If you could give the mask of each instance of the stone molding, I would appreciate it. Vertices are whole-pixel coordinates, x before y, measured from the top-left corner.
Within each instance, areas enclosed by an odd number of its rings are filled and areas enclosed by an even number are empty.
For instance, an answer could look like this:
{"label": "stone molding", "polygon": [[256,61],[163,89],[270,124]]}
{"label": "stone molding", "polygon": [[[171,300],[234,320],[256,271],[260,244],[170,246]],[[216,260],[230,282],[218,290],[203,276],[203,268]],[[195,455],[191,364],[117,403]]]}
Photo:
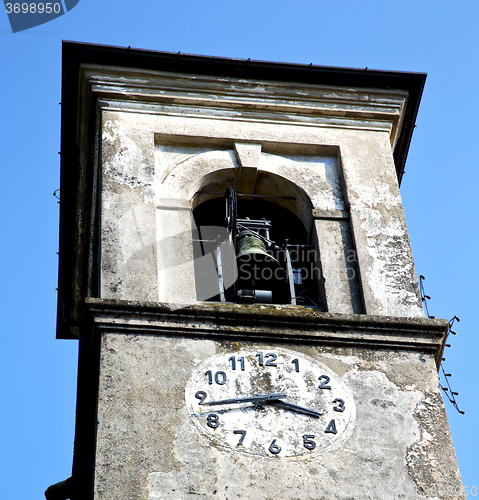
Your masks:
{"label": "stone molding", "polygon": [[80,92],[87,109],[92,96],[97,97],[101,109],[130,111],[186,117],[205,117],[218,119],[258,121],[262,123],[291,123],[297,125],[388,131],[393,150],[400,135],[409,93],[400,89],[374,89],[338,87],[288,82],[284,84],[266,80],[191,75],[178,73],[83,64],[81,68]]}
{"label": "stone molding", "polygon": [[201,338],[247,340],[281,343],[302,343],[310,345],[317,345],[398,350],[415,350],[433,354],[439,368],[449,326],[447,320],[403,317],[335,314],[320,312],[298,306],[268,306],[225,304],[198,304],[186,306],[158,303],[85,298],[85,308],[98,332],[136,333]]}

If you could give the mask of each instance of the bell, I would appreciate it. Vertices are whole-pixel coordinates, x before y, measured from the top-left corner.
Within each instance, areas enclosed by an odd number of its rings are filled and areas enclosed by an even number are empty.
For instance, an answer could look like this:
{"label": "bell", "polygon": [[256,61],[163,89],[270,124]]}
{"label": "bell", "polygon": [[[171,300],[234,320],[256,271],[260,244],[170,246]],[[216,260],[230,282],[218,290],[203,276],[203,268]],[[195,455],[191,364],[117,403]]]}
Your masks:
{"label": "bell", "polygon": [[244,231],[239,233],[236,239],[236,257],[238,269],[238,280],[254,282],[257,286],[260,282],[269,289],[272,289],[274,282],[281,278],[280,270],[283,268],[276,259],[267,253],[264,241],[257,235],[249,231]]}

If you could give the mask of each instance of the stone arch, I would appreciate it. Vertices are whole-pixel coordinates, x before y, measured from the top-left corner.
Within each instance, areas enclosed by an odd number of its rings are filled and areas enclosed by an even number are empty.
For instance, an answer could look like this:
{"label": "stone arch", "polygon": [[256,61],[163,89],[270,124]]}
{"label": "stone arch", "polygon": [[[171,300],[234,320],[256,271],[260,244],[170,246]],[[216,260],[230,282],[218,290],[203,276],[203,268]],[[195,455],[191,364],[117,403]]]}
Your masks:
{"label": "stone arch", "polygon": [[306,192],[300,187],[287,178],[275,173],[258,169],[256,175],[256,179],[254,192],[245,192],[241,188],[241,169],[227,170],[223,170],[219,169],[213,172],[210,172],[202,178],[198,189],[191,199],[191,206],[193,210],[203,203],[212,199],[222,196],[226,189],[230,186],[234,187],[238,193],[244,195],[253,194],[256,196],[263,196],[271,202],[287,210],[295,215],[302,223],[305,229],[309,232],[312,226],[312,213],[313,205],[310,198]]}
{"label": "stone arch", "polygon": [[[275,255],[283,265],[281,277],[273,287],[273,303],[282,304],[300,304],[323,309],[324,295],[321,285],[321,266],[319,256],[319,249],[312,214],[313,205],[309,197],[303,189],[283,176],[272,172],[259,169],[255,173],[254,192],[245,192],[241,169],[220,169],[207,173],[197,184],[197,191],[191,200],[191,208],[195,215],[193,225],[196,238],[211,240],[216,228],[222,226],[225,214],[224,193],[229,186],[234,187],[239,195],[238,201],[239,217],[247,216],[251,219],[259,219],[263,217],[272,222],[271,235],[276,244],[282,246],[283,250],[278,250]],[[196,288],[198,300],[220,300],[216,267],[213,262],[214,249],[205,250],[203,245],[194,243],[195,255]],[[298,282],[296,289],[297,294],[292,303],[292,296],[287,279],[286,250],[284,246],[288,241],[301,246],[293,251],[289,249]],[[207,227],[208,237],[199,227]],[[307,299],[299,292],[308,290]],[[210,261],[205,264],[204,259],[210,253]],[[225,268],[222,275],[226,276]]]}
{"label": "stone arch", "polygon": [[317,284],[317,303],[330,312],[363,313],[362,298],[357,271],[355,250],[343,188],[343,181],[336,155],[323,156],[305,155],[295,156],[261,152],[261,145],[234,145],[234,149],[224,146],[209,148],[193,146],[172,146],[171,151],[177,157],[161,166],[161,175],[157,175],[157,242],[158,294],[160,302],[184,304],[193,304],[198,301],[195,283],[195,259],[191,229],[193,224],[193,210],[210,201],[222,198],[227,187],[232,185],[240,193],[246,195],[278,196],[269,200],[278,207],[296,216],[308,234],[307,243],[313,245],[315,256],[315,271],[318,275]]}
{"label": "stone arch", "polygon": [[[225,149],[217,149],[189,155],[180,159],[162,178],[158,187],[157,212],[157,250],[159,289],[159,300],[163,302],[192,303],[196,301],[191,229],[193,220],[192,211],[202,204],[215,199],[220,199],[228,186],[233,186],[241,194],[253,194],[261,196],[269,196],[280,195],[276,198],[268,198],[269,202],[291,213],[299,219],[309,239],[309,243],[313,243],[319,256],[312,214],[313,205],[310,197],[303,188],[284,175],[285,168],[281,174],[259,168],[242,168],[233,150]],[[254,182],[245,182],[245,178],[254,179]],[[161,241],[168,241],[167,245],[162,245]]]}

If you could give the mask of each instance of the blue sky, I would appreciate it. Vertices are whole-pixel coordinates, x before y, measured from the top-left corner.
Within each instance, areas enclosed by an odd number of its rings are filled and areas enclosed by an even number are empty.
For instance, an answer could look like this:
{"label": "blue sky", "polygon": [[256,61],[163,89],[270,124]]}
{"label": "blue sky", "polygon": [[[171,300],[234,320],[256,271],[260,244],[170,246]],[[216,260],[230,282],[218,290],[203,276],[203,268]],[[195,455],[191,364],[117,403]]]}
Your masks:
{"label": "blue sky", "polygon": [[464,485],[479,487],[479,444],[477,370],[479,340],[474,323],[479,279],[477,190],[479,183],[477,146],[479,137],[477,85],[479,78],[479,4],[474,1],[371,1],[298,1],[272,0],[231,2],[206,0],[166,2],[147,0],[141,2],[80,0],[75,8],[52,22],[12,35],[6,12],[0,13],[0,168],[1,178],[0,217],[2,232],[0,298],[2,323],[0,433],[0,472],[3,498],[22,500],[43,499],[43,491],[50,485],[71,475],[75,407],[77,342],[55,340],[58,232],[58,205],[53,193],[59,186],[61,39],[186,53],[272,61],[391,70],[428,72],[428,77],[409,154],[401,190],[418,274],[424,274],[430,314],[450,320],[455,314],[461,319],[446,351],[446,366],[461,409],[467,412],[463,417],[446,401],[446,406]]}

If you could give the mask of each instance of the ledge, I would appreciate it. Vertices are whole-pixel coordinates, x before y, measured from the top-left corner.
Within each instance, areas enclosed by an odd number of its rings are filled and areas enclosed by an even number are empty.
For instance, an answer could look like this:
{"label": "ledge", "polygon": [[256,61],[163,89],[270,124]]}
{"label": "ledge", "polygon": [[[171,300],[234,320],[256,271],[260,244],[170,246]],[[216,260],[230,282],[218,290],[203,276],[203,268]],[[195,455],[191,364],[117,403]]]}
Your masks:
{"label": "ledge", "polygon": [[437,366],[439,366],[449,326],[447,320],[382,316],[330,314],[296,306],[219,304],[201,303],[183,306],[170,304],[89,298],[85,300],[85,311],[90,317],[98,332],[157,334],[173,336],[218,339],[250,340],[267,342],[290,343],[397,350],[417,350],[434,354]]}

